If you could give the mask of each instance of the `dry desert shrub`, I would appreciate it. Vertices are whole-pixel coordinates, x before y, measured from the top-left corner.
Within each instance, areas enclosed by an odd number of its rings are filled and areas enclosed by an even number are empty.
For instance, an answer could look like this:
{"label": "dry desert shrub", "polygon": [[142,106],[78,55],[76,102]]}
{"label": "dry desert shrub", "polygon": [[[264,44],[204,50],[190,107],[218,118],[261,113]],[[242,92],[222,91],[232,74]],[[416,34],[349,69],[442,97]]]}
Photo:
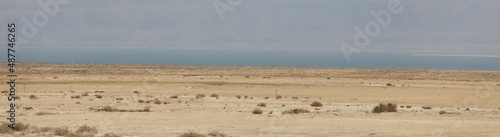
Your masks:
{"label": "dry desert shrub", "polygon": [[386,104],[384,104],[380,103],[379,105],[373,108],[372,113],[376,113],[389,112],[397,112],[397,108],[396,106],[398,105],[390,103]]}
{"label": "dry desert shrub", "polygon": [[172,99],[178,99],[178,96],[176,95],[172,96],[169,97]]}
{"label": "dry desert shrub", "polygon": [[4,91],[1,91],[1,93],[8,93],[10,92],[6,90],[2,90]]}
{"label": "dry desert shrub", "polygon": [[276,96],[276,99],[280,99],[284,98],[280,95]]}
{"label": "dry desert shrub", "polygon": [[14,98],[16,99],[20,99],[21,97],[17,95],[15,95]]}
{"label": "dry desert shrub", "polygon": [[235,96],[239,99],[241,99],[241,96],[239,95]]}
{"label": "dry desert shrub", "polygon": [[37,99],[39,98],[34,95],[30,95],[29,98],[32,99]]}
{"label": "dry desert shrub", "polygon": [[266,107],[266,104],[264,103],[260,103],[256,106],[262,107]]}
{"label": "dry desert shrub", "polygon": [[48,132],[54,129],[51,128],[49,127],[43,127],[38,130],[41,132]]}
{"label": "dry desert shrub", "polygon": [[422,109],[432,109],[432,107],[428,106],[422,106]]}
{"label": "dry desert shrub", "polygon": [[269,99],[269,97],[265,97],[262,99]]}
{"label": "dry desert shrub", "polygon": [[247,99],[249,97],[246,95],[245,94],[244,99]]}
{"label": "dry desert shrub", "polygon": [[107,133],[103,136],[106,137],[120,137],[122,136],[112,133]]}
{"label": "dry desert shrub", "polygon": [[87,93],[82,93],[82,96],[89,96],[89,94]]}
{"label": "dry desert shrub", "polygon": [[197,99],[205,97],[205,95],[203,94],[197,94],[196,97]]}
{"label": "dry desert shrub", "polygon": [[38,112],[37,111],[36,115],[55,115],[55,113],[51,113],[42,111]]}
{"label": "dry desert shrub", "polygon": [[144,103],[144,100],[138,100],[139,103]]}
{"label": "dry desert shrub", "polygon": [[262,114],[263,112],[263,110],[259,108],[257,108],[253,110],[252,113],[253,114]]}
{"label": "dry desert shrub", "polygon": [[29,124],[17,123],[14,125],[14,131],[22,131],[26,130],[31,126]]}
{"label": "dry desert shrub", "polygon": [[208,136],[213,137],[229,137],[227,134],[216,131],[213,131],[209,133]]}
{"label": "dry desert shrub", "polygon": [[138,94],[139,94],[139,91],[133,91],[133,93]]}
{"label": "dry desert shrub", "polygon": [[207,136],[194,132],[190,131],[192,132],[185,133],[180,135],[179,137],[205,137]]}
{"label": "dry desert shrub", "polygon": [[295,114],[306,113],[310,113],[310,111],[306,109],[291,109],[289,110],[285,110],[281,113],[284,114]]}
{"label": "dry desert shrub", "polygon": [[84,125],[80,127],[79,128],[75,133],[71,133],[65,137],[83,137],[94,136],[98,131],[96,127],[90,127],[86,125]]}
{"label": "dry desert shrub", "polygon": [[54,131],[54,135],[62,136],[66,136],[70,134],[70,131],[66,128],[68,127],[63,127],[65,128],[55,128]]}
{"label": "dry desert shrub", "polygon": [[215,97],[218,98],[219,96],[220,95],[213,93],[215,94],[211,94],[211,97]]}
{"label": "dry desert shrub", "polygon": [[158,104],[158,105],[163,103],[157,99],[155,99],[154,104]]}
{"label": "dry desert shrub", "polygon": [[295,96],[296,97],[292,97],[292,99],[298,100],[299,98]]}
{"label": "dry desert shrub", "polygon": [[9,123],[2,123],[4,124],[0,125],[0,132],[1,134],[10,133],[12,132],[12,130],[9,126],[8,128]]}
{"label": "dry desert shrub", "polygon": [[96,98],[102,99],[102,95],[95,95]]}
{"label": "dry desert shrub", "polygon": [[439,113],[440,115],[447,114],[447,111],[441,110]]}
{"label": "dry desert shrub", "polygon": [[123,98],[116,98],[116,100],[123,100]]}
{"label": "dry desert shrub", "polygon": [[314,102],[310,104],[310,106],[315,107],[323,107],[323,105],[319,102]]}
{"label": "dry desert shrub", "polygon": [[77,99],[82,97],[80,95],[76,95],[75,98],[77,98]]}

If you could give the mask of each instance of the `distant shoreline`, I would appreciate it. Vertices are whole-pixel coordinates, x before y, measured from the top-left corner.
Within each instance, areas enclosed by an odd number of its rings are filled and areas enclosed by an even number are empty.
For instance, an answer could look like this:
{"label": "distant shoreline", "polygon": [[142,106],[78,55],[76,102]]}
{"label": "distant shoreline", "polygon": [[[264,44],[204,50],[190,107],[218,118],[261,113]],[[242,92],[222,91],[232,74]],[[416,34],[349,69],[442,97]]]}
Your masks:
{"label": "distant shoreline", "polygon": [[453,56],[468,57],[500,57],[500,55],[478,55],[466,54],[462,55],[456,54],[412,54],[412,56]]}
{"label": "distant shoreline", "polygon": [[[52,64],[59,66],[78,66],[80,67],[89,65],[106,66],[106,67],[111,66],[120,66],[127,65],[133,68],[156,68],[162,66],[168,66],[191,67],[200,67],[204,66],[213,68],[214,67],[239,67],[246,68],[244,67],[251,68],[308,68],[312,69],[316,68],[327,69],[362,69],[395,70],[435,70],[458,71],[483,71],[500,72],[500,70],[469,70],[449,69],[427,68],[381,68],[359,67],[335,67],[313,66],[267,66],[245,65],[198,65],[194,64],[190,65],[182,64],[151,64],[129,63],[85,63],[71,62],[73,63],[67,62],[63,63],[59,62],[18,62],[19,64],[23,64],[31,66],[27,68],[32,68],[32,65],[39,66],[37,65],[48,66]],[[23,65],[19,65],[18,68],[25,69],[21,67]],[[6,62],[0,62],[5,64]]]}

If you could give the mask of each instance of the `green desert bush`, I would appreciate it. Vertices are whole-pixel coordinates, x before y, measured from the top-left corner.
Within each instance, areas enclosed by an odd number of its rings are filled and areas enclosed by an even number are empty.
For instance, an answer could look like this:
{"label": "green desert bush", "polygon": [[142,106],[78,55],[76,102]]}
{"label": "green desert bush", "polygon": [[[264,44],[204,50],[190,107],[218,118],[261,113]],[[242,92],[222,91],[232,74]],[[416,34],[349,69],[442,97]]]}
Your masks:
{"label": "green desert bush", "polygon": [[397,112],[397,108],[396,106],[398,105],[390,103],[386,104],[384,104],[380,103],[379,105],[373,108],[372,113],[376,113],[389,112]]}

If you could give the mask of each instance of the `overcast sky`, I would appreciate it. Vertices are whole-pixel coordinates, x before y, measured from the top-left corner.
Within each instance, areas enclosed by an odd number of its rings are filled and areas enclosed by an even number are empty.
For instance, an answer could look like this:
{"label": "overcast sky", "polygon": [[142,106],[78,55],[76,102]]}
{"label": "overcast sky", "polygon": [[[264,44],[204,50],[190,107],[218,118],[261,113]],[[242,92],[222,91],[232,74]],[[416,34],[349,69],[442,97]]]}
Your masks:
{"label": "overcast sky", "polygon": [[[371,10],[377,12],[388,9],[386,0],[244,0],[240,3],[229,3],[225,0],[217,0],[233,9],[223,13],[224,20],[221,20],[214,6],[214,0],[69,0],[69,3],[60,4],[58,13],[52,18],[49,14],[47,25],[35,26],[39,31],[31,38],[26,39],[30,41],[20,47],[68,47],[91,48],[153,48],[236,49],[300,49],[323,50],[340,50],[339,44],[343,42],[353,45],[353,39],[356,35],[355,26],[364,30],[366,23],[377,20],[370,15]],[[500,0],[415,0],[411,1],[401,0],[402,11],[397,14],[392,14],[390,23],[386,27],[382,27],[379,34],[371,38],[369,45],[360,50],[364,51],[399,51],[422,52],[439,52],[469,54],[500,54]],[[44,2],[48,0],[1,0],[0,5],[0,22],[5,25],[9,20],[13,20],[19,24],[17,31],[22,34],[23,17],[31,21],[36,13],[45,13],[42,7],[38,5],[39,1]],[[7,25],[3,27],[0,42],[6,43],[6,33]]]}

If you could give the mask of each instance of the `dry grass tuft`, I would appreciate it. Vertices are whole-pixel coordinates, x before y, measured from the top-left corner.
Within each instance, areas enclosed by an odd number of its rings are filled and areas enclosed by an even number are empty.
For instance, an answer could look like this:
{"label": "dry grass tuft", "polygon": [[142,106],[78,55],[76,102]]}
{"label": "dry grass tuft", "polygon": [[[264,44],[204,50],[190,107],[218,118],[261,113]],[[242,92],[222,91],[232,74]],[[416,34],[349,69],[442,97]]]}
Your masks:
{"label": "dry grass tuft", "polygon": [[188,132],[190,133],[185,133],[180,135],[179,137],[205,137],[207,136],[194,132]]}
{"label": "dry grass tuft", "polygon": [[323,107],[322,103],[318,102],[312,102],[314,103],[310,104],[310,106],[315,107]]}
{"label": "dry grass tuft", "polygon": [[372,113],[376,113],[389,112],[397,112],[397,105],[395,104],[390,103],[386,104],[384,104],[380,103],[379,105],[373,108]]}
{"label": "dry grass tuft", "polygon": [[276,96],[276,99],[280,99],[284,98],[280,95]]}

